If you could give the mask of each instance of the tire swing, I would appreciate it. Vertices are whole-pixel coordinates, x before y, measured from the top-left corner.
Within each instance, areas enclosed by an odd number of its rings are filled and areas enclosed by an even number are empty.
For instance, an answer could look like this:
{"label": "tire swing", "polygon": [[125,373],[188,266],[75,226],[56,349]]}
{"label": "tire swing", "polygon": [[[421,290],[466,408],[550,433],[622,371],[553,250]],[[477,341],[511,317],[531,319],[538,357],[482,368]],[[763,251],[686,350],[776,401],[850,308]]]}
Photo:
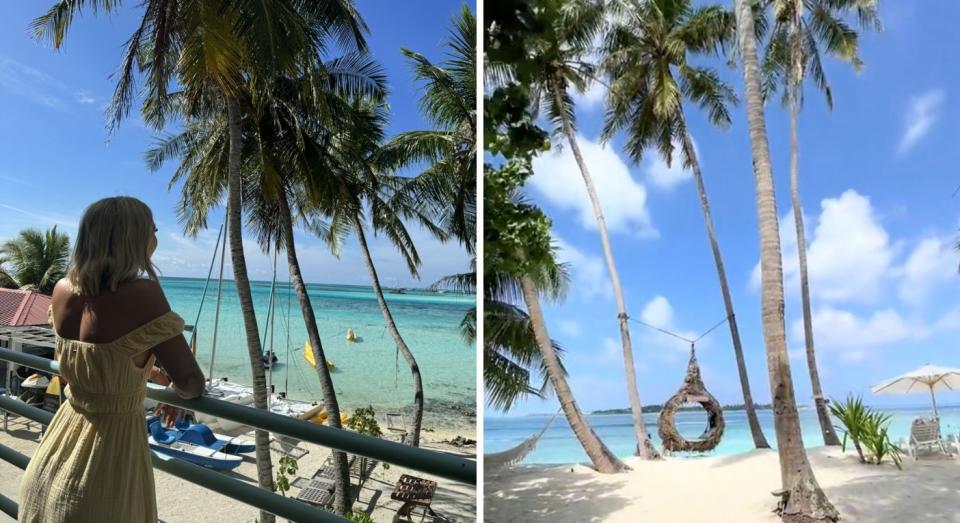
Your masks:
{"label": "tire swing", "polygon": [[[678,390],[663,406],[658,421],[658,432],[665,449],[670,452],[705,452],[715,449],[720,442],[725,428],[722,408],[719,403],[706,388],[702,380],[696,357],[694,343],[691,341],[691,354],[683,384]],[[689,440],[683,437],[676,428],[675,417],[676,411],[685,404],[691,402],[700,404],[708,414],[708,425],[703,434],[697,440]]]}

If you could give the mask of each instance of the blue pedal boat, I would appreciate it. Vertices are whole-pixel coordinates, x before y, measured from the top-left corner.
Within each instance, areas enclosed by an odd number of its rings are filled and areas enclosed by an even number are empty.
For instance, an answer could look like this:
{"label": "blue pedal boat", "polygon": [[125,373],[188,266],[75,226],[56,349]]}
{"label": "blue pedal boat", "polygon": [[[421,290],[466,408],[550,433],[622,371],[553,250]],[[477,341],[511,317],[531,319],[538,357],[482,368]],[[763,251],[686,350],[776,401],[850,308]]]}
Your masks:
{"label": "blue pedal boat", "polygon": [[182,441],[180,430],[168,429],[164,428],[159,418],[154,417],[147,421],[149,446],[153,449],[176,458],[209,468],[221,470],[230,470],[238,467],[243,460],[240,456],[225,453],[217,449],[200,445],[187,441]]}

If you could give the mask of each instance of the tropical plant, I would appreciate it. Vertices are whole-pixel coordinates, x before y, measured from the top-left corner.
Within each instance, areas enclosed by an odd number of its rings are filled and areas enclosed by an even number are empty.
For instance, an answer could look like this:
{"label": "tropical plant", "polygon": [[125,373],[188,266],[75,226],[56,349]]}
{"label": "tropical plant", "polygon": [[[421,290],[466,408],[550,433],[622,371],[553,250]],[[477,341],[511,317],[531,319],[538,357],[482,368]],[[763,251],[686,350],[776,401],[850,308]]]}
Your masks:
{"label": "tropical plant", "polygon": [[375,409],[371,406],[357,408],[352,416],[347,421],[347,428],[361,434],[373,437],[381,437],[382,433],[381,429],[375,417]]}
{"label": "tropical plant", "polygon": [[406,49],[401,50],[413,66],[415,80],[424,84],[419,102],[422,113],[434,125],[433,129],[404,132],[395,136],[384,145],[377,161],[383,169],[397,169],[427,163],[426,167],[417,174],[412,185],[408,188],[425,207],[431,209],[436,216],[434,220],[448,234],[459,241],[468,252],[474,253],[476,243],[476,163],[477,143],[476,128],[477,118],[476,97],[476,18],[465,4],[453,21],[454,27],[444,44],[448,58],[436,65],[419,53]]}
{"label": "tropical plant", "polygon": [[281,493],[284,497],[290,488],[289,476],[295,476],[298,470],[298,464],[295,458],[291,456],[282,456],[279,461],[279,466],[276,475],[276,479],[273,485],[273,491]]}
{"label": "tropical plant", "polygon": [[836,522],[839,518],[839,514],[818,484],[805,452],[786,345],[782,262],[776,202],[764,113],[754,14],[751,0],[735,0],[735,12],[737,27],[737,39],[744,77],[747,120],[754,171],[760,243],[761,273],[761,317],[766,353],[771,396],[774,404],[774,422],[780,464],[783,496],[777,511],[785,522]]}
{"label": "tropical plant", "polygon": [[[577,405],[547,329],[540,303],[541,298],[560,299],[562,271],[555,259],[550,232],[550,220],[541,210],[522,199],[519,190],[532,171],[532,157],[549,146],[545,133],[533,123],[526,86],[522,83],[498,88],[485,99],[485,150],[504,161],[499,167],[489,163],[484,164],[484,202],[485,206],[484,243],[485,298],[491,296],[518,308],[522,304],[525,308],[543,366],[572,430],[596,469],[604,473],[622,472],[626,467],[603,443],[592,429]],[[524,326],[519,337],[523,343],[529,343],[529,334]],[[499,340],[508,344],[511,339],[504,337]],[[492,281],[489,275],[497,275]]]}
{"label": "tropical plant", "polygon": [[[488,77],[494,85],[506,85],[514,82],[529,86],[531,100],[536,110],[544,108],[556,134],[567,141],[581,174],[596,219],[606,266],[610,275],[615,300],[626,378],[626,384],[637,442],[637,454],[649,460],[660,457],[647,435],[638,389],[625,300],[602,211],[593,180],[580,149],[576,133],[575,106],[570,89],[583,92],[596,77],[596,67],[587,61],[593,50],[592,45],[603,29],[604,15],[603,2],[595,0],[573,0],[562,2],[540,0],[523,7],[513,5],[495,12],[491,19],[490,34],[493,44],[488,59]],[[512,34],[512,26],[524,33],[522,37]]]}
{"label": "tropical plant", "polygon": [[[259,93],[250,91],[244,99],[243,157],[244,197],[249,227],[254,230],[263,249],[282,249],[286,251],[291,284],[295,289],[312,349],[330,426],[340,428],[339,406],[317,326],[314,310],[303,279],[294,238],[294,218],[312,231],[326,231],[327,225],[305,210],[319,201],[335,199],[339,193],[330,190],[344,174],[332,160],[330,133],[343,126],[343,121],[352,117],[346,98],[357,96],[380,97],[385,90],[381,69],[371,60],[363,55],[349,54],[306,70],[300,77],[275,80],[271,88]],[[178,214],[188,235],[194,235],[205,227],[209,211],[223,198],[229,135],[226,128],[227,123],[220,112],[183,113],[181,118],[186,126],[181,133],[165,137],[146,153],[148,165],[154,171],[169,159],[179,159],[179,165],[170,184],[183,182]],[[345,453],[333,451],[334,464],[338,472],[336,480],[347,493],[349,475]],[[341,514],[347,511],[345,495],[343,505]],[[342,503],[338,494],[337,507]]]}
{"label": "tropical plant", "polygon": [[833,431],[821,385],[815,355],[803,213],[799,192],[798,127],[799,112],[803,102],[803,81],[808,78],[812,79],[816,88],[822,92],[829,108],[833,109],[833,96],[822,65],[821,54],[831,55],[849,63],[858,71],[863,65],[858,55],[858,33],[843,20],[854,13],[861,28],[880,30],[880,23],[875,0],[762,0],[761,6],[772,10],[773,24],[762,66],[764,95],[769,96],[778,90],[783,90],[783,103],[788,106],[790,117],[790,188],[799,263],[805,346],[812,391],[823,438],[826,445],[839,445],[839,440]]}
{"label": "tropical plant", "polygon": [[734,27],[733,14],[716,5],[702,5],[694,8],[690,0],[620,0],[609,4],[613,22],[604,39],[602,69],[609,82],[607,114],[602,137],[608,141],[620,130],[627,131],[626,151],[634,162],[640,162],[647,149],[657,149],[669,167],[678,144],[683,166],[693,174],[728,321],[748,422],[756,448],[769,448],[759,423],[750,388],[736,316],[719,245],[716,236],[700,165],[687,122],[683,103],[693,103],[706,113],[711,123],[725,130],[731,124],[727,105],[737,102],[734,92],[713,69],[692,62],[699,56],[715,56],[732,40]]}
{"label": "tropical plant", "polygon": [[862,450],[861,443],[864,438],[864,432],[868,416],[868,410],[863,404],[861,397],[857,396],[849,395],[843,404],[836,401],[830,402],[830,410],[834,417],[840,421],[843,427],[837,427],[844,433],[842,441],[842,447],[845,452],[848,440],[852,443],[858,455],[861,462],[866,463],[866,459]]}
{"label": "tropical plant", "polygon": [[4,242],[0,247],[0,288],[11,288],[31,291],[51,295],[58,280],[63,277],[66,271],[70,254],[70,241],[68,235],[58,232],[56,225],[44,232],[34,229],[21,230],[17,238]]}
{"label": "tropical plant", "polygon": [[889,456],[898,468],[902,468],[901,463],[902,450],[890,440],[888,432],[891,415],[864,406],[860,396],[854,397],[851,393],[842,404],[835,401],[830,402],[830,411],[842,424],[837,428],[843,432],[842,447],[845,452],[848,439],[852,442],[862,463],[881,464],[884,458]]}

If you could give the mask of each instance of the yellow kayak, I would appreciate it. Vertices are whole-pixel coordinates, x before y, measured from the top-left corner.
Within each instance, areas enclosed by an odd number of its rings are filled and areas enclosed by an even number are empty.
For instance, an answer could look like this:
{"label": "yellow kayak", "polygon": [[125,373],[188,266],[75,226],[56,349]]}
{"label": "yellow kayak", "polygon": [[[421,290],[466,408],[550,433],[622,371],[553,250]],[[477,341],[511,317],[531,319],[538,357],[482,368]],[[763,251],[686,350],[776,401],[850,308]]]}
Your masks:
{"label": "yellow kayak", "polygon": [[[304,347],[304,357],[311,367],[316,367],[316,362],[313,353],[311,344],[307,340]],[[327,362],[328,369],[332,370],[335,367],[332,361],[328,359]]]}
{"label": "yellow kayak", "polygon": [[[316,424],[322,424],[326,422],[329,416],[326,410],[322,406],[318,405],[318,406],[300,415],[300,419],[307,419]],[[340,415],[341,424],[345,424],[348,420],[350,416],[345,412],[341,412]]]}

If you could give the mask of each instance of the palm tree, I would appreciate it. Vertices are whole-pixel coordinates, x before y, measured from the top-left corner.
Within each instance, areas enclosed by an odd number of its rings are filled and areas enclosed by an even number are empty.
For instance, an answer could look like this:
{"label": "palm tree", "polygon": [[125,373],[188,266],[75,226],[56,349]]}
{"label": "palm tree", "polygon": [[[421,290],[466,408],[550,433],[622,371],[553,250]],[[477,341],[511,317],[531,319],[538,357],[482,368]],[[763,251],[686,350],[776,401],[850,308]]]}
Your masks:
{"label": "palm tree", "polygon": [[761,311],[770,386],[775,415],[774,419],[784,496],[778,509],[783,520],[789,522],[836,522],[840,516],[818,484],[810,465],[804,448],[786,344],[782,266],[778,221],[771,163],[764,116],[760,69],[757,56],[757,46],[753,11],[750,0],[736,0],[736,16],[739,53],[743,63],[748,126],[754,170],[760,242],[762,296]]}
{"label": "palm tree", "polygon": [[[511,187],[498,179],[510,177],[509,168],[498,172],[488,167],[484,176],[485,190],[485,204],[484,251],[486,276],[496,275],[484,283],[493,287],[485,292],[505,302],[518,301],[524,305],[545,372],[560,403],[565,416],[572,430],[596,469],[603,473],[616,473],[628,469],[605,445],[593,430],[576,403],[548,330],[540,303],[541,297],[559,300],[565,287],[563,268],[556,262],[549,234],[550,220],[537,208],[522,200]],[[525,231],[517,236],[516,231]]]}
{"label": "palm tree", "polygon": [[11,288],[31,291],[50,295],[58,280],[65,274],[70,254],[70,243],[68,235],[58,232],[56,226],[44,232],[34,229],[28,229],[21,231],[16,239],[6,241],[0,247],[0,288]]}
{"label": "palm tree", "polygon": [[[217,96],[221,102],[215,107],[226,115],[229,141],[227,153],[228,223],[235,282],[243,316],[253,380],[255,407],[267,409],[268,399],[262,353],[243,251],[241,214],[242,98],[247,80],[263,82],[284,73],[292,74],[316,64],[325,38],[335,37],[341,45],[363,48],[364,24],[350,2],[323,3],[234,1],[214,1],[170,3],[160,0],[149,0],[144,3],[141,23],[128,41],[111,107],[111,130],[115,129],[132,105],[135,71],[142,71],[147,84],[142,110],[145,122],[161,130],[169,116],[176,113],[167,88],[175,78],[186,104],[195,108]],[[118,3],[106,0],[88,2],[59,2],[32,23],[36,36],[48,39],[59,49],[75,15],[87,7],[94,13],[111,11],[119,7]],[[259,483],[262,488],[272,489],[272,468],[267,431],[257,430],[255,436]],[[275,516],[261,510],[261,521],[272,522]]]}
{"label": "palm tree", "polygon": [[[245,107],[243,157],[244,199],[249,227],[255,230],[261,247],[286,250],[291,283],[297,294],[315,361],[330,425],[340,429],[339,407],[317,327],[314,310],[303,280],[294,239],[294,217],[311,231],[326,231],[328,226],[305,210],[314,207],[309,198],[332,200],[330,185],[339,185],[340,167],[329,162],[332,156],[328,130],[343,125],[335,115],[347,114],[351,107],[341,98],[362,94],[376,98],[383,97],[385,80],[378,65],[366,56],[348,55],[328,62],[297,79],[277,79],[271,88],[258,96],[250,95],[250,107]],[[229,144],[226,122],[221,113],[181,115],[186,127],[181,133],[164,138],[146,154],[149,167],[156,171],[167,159],[178,158],[179,164],[170,185],[183,181],[178,213],[189,236],[206,227],[207,214],[222,198],[225,188],[222,174]],[[334,463],[338,471],[337,492],[349,492],[349,478],[345,453],[334,451]],[[350,509],[346,495],[337,494],[335,509],[341,514]],[[327,133],[323,138],[316,135],[321,131]]]}
{"label": "palm tree", "polygon": [[671,164],[676,143],[680,143],[680,151],[684,166],[693,173],[729,325],[748,421],[756,448],[770,448],[760,427],[751,393],[739,332],[724,266],[714,227],[700,166],[686,120],[683,104],[685,98],[706,111],[711,122],[721,128],[729,127],[731,119],[725,104],[737,102],[733,91],[713,69],[692,64],[690,60],[698,55],[715,55],[733,36],[734,23],[732,14],[715,5],[693,8],[689,0],[627,0],[614,4],[615,21],[605,37],[603,68],[610,81],[607,114],[603,135],[607,141],[619,130],[627,130],[626,149],[632,161],[639,162],[647,148],[656,147],[667,164]]}
{"label": "palm tree", "polygon": [[516,62],[490,60],[487,70],[492,83],[505,85],[515,81],[520,74],[526,82],[530,82],[531,99],[536,107],[543,105],[553,125],[555,133],[567,140],[582,176],[598,227],[605,261],[611,279],[616,305],[626,378],[627,389],[637,441],[637,454],[646,459],[655,459],[660,456],[651,443],[646,430],[636,380],[636,374],[625,301],[602,210],[591,175],[580,150],[575,131],[575,105],[570,93],[570,88],[583,92],[596,75],[595,67],[585,60],[603,25],[604,11],[602,3],[594,0],[572,0],[562,4],[555,2],[542,2],[526,14],[537,28],[535,36],[529,37],[521,57],[507,56]]}
{"label": "palm tree", "polygon": [[825,97],[829,109],[833,107],[832,93],[821,63],[821,51],[850,63],[858,71],[863,64],[858,56],[858,33],[844,22],[843,18],[855,12],[861,28],[880,30],[880,24],[875,0],[799,0],[777,1],[766,0],[766,4],[772,8],[774,22],[763,63],[765,97],[782,88],[790,116],[790,179],[791,201],[797,238],[805,346],[813,396],[825,445],[841,445],[834,430],[822,390],[815,355],[803,212],[799,194],[798,127],[799,112],[803,100],[802,83],[809,76]]}
{"label": "palm tree", "polygon": [[427,167],[417,174],[414,182],[407,190],[414,193],[436,215],[435,222],[452,237],[458,240],[468,252],[474,253],[476,244],[476,154],[477,150],[476,69],[476,18],[468,7],[464,4],[453,22],[454,27],[446,40],[447,59],[437,64],[417,52],[406,49],[401,50],[413,65],[415,81],[425,84],[419,102],[422,113],[433,124],[434,129],[404,132],[397,135],[383,145],[377,162],[385,169],[395,169],[427,163]]}

